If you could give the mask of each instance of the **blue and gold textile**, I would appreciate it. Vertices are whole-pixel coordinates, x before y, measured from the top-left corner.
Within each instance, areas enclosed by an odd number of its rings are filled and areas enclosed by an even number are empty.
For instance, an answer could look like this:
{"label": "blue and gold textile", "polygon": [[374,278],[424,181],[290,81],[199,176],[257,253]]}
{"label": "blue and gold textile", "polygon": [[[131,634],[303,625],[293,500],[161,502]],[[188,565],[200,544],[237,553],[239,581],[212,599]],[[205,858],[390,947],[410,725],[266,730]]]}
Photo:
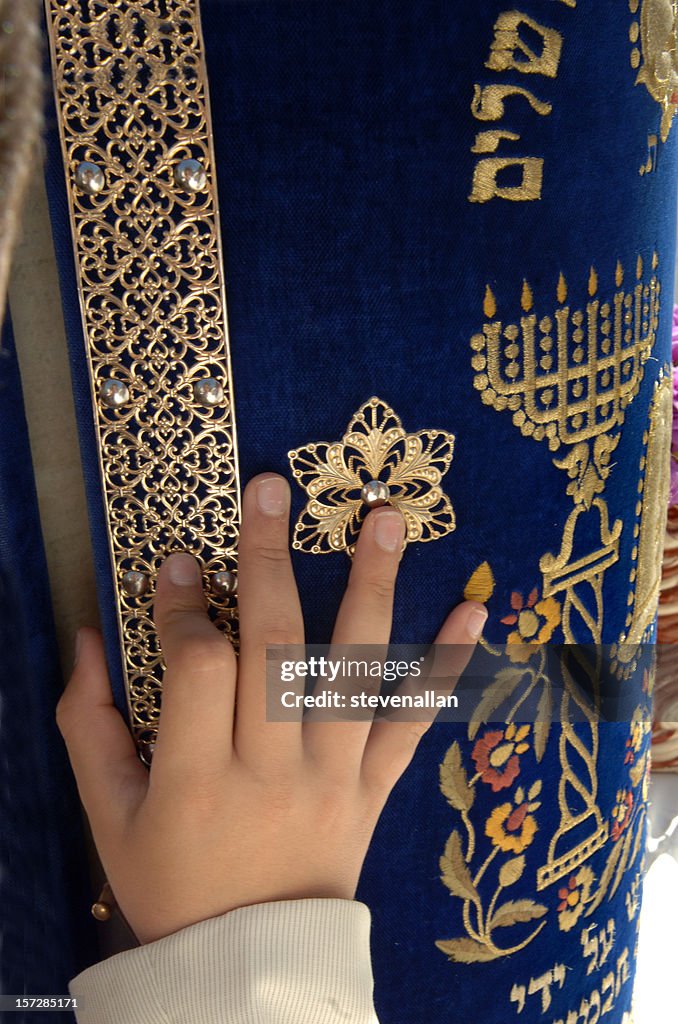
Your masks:
{"label": "blue and gold textile", "polygon": [[675,3],[665,0],[526,0],[519,4],[380,0],[46,0],[56,102],[49,142],[48,178],[107,647],[117,702],[149,757],[158,713],[162,661],[150,618],[155,570],[168,550],[186,547],[201,557],[215,621],[230,632],[236,621],[238,485],[264,469],[286,473],[293,482],[294,558],[310,643],[328,641],[364,508],[361,487],[380,479],[409,523],[392,629],[394,642],[429,643],[450,608],[465,594],[488,602],[487,643],[513,649],[472,723],[433,726],[387,804],[369,851],[358,894],[372,908],[376,1004],[382,1023],[627,1024],[630,1019],[649,763],[648,730],[640,710],[623,723],[523,724],[517,703],[527,686],[548,700],[540,643],[614,645],[619,686],[637,679],[637,708],[650,696],[651,675],[634,672],[628,646],[653,638],[665,513],[671,426],[670,337],[675,239],[678,86]]}

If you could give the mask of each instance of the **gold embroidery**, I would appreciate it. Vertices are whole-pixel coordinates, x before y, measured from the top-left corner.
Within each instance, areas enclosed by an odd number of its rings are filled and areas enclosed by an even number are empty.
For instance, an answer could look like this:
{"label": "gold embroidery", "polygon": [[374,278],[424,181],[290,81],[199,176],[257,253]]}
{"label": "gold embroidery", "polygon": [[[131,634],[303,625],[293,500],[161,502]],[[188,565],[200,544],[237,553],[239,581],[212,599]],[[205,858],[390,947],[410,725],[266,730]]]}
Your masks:
{"label": "gold embroidery", "polygon": [[557,290],[558,304],[553,314],[539,316],[529,307],[518,323],[505,324],[495,319],[496,300],[488,284],[484,306],[490,321],[483,325],[483,333],[472,336],[474,383],[484,403],[513,413],[513,421],[525,436],[546,441],[552,450],[606,433],[623,422],[625,410],[639,389],[645,364],[655,340],[658,321],[660,283],[655,273],[643,284],[643,260],[639,257],[633,291],[622,290],[623,272],[618,264],[616,279],[618,289],[610,300],[598,297],[598,276],[592,267],[589,283],[589,301],[583,309],[572,310],[567,301],[567,284],[561,274]]}
{"label": "gold embroidery", "polygon": [[[593,914],[606,897],[612,898],[619,887],[626,871],[632,868],[641,854],[646,809],[644,803],[647,799],[647,794],[643,793],[643,803],[634,799],[633,792],[628,789],[622,789],[617,792],[616,802],[611,814],[612,826],[610,833],[611,840],[606,861],[595,890],[591,896],[585,915],[587,917]],[[634,787],[643,782],[649,770],[649,753],[647,748],[637,763],[633,764],[629,772],[630,783]],[[645,723],[646,731],[650,728],[649,723]]]}
{"label": "gold embroidery", "polygon": [[[596,932],[596,925],[586,926],[580,934],[582,949],[581,963],[570,962],[568,969],[563,963],[558,962],[539,976],[531,976],[526,983],[513,983],[509,995],[509,1001],[517,1006],[516,1013],[521,1015],[528,1003],[528,996],[535,997],[529,1002],[534,1014],[545,1014],[551,1008],[554,990],[566,990],[567,970],[577,970],[580,974],[586,966],[586,977],[591,977],[597,986],[581,999],[577,996],[576,1008],[569,1010],[565,1018],[557,1020],[551,1018],[552,1024],[598,1024],[602,1017],[612,1010],[622,988],[630,980],[629,949],[626,944],[619,952],[619,941],[613,917]],[[621,1024],[631,1024],[631,1017],[624,1011]]]}
{"label": "gold embroidery", "polygon": [[371,397],[354,415],[343,438],[338,442],[316,442],[288,453],[293,475],[310,497],[295,526],[293,548],[318,554],[344,550],[353,555],[361,523],[369,509],[361,494],[362,488],[371,481],[381,481],[388,489],[388,503],[401,510],[406,522],[406,543],[439,539],[455,529],[455,518],[451,503],[439,484],[453,460],[454,435],[438,430],[422,430],[415,434],[407,434],[395,412],[378,397]]}
{"label": "gold embroidery", "polygon": [[472,114],[477,120],[488,121],[500,120],[505,114],[505,99],[511,96],[519,96],[525,99],[536,113],[545,116],[551,113],[552,107],[551,103],[541,101],[531,92],[525,88],[511,85],[492,84],[482,87],[476,83],[474,87],[474,95],[471,105]]}
{"label": "gold embroidery", "polygon": [[[483,308],[490,319],[471,341],[476,387],[486,405],[513,412],[513,421],[523,434],[547,442],[552,452],[567,444],[567,454],[553,463],[568,475],[567,491],[575,504],[565,523],[560,552],[545,554],[540,561],[544,598],[562,595],[562,627],[565,643],[602,642],[603,616],[602,590],[606,570],[618,561],[622,521],[610,524],[607,504],[602,496],[619,435],[611,433],[622,424],[626,409],[637,393],[656,334],[659,306],[659,282],[654,273],[648,284],[643,283],[644,262],[638,257],[633,292],[623,292],[623,268],[617,263],[615,279],[618,290],[610,302],[598,297],[599,281],[595,267],[589,271],[587,307],[573,311],[567,303],[568,285],[561,273],[556,292],[558,305],[553,316],[539,317],[534,310],[534,294],[526,281],[522,287],[520,323],[504,325],[496,319],[496,300],[488,285]],[[565,685],[561,709],[559,805],[562,819],[550,842],[547,860],[537,873],[538,890],[573,872],[606,841],[609,829],[597,805],[596,763],[599,725],[590,709],[580,707],[590,726],[590,740],[585,744],[572,726],[571,704],[577,687]],[[601,545],[591,551],[577,543],[577,532],[589,535],[593,515]],[[569,807],[568,794],[578,793],[578,812]],[[561,662],[565,680],[571,679],[566,655]]]}
{"label": "gold embroidery", "polygon": [[633,606],[629,616],[627,633],[619,639],[623,647],[619,654],[621,660],[633,652],[633,646],[642,642],[649,627],[653,624],[658,606],[670,480],[671,442],[673,415],[673,382],[670,368],[665,368],[662,378],[657,382],[651,406],[649,428],[644,434],[645,451],[640,464],[639,498],[640,514],[632,555],[633,567],[631,572],[636,587],[631,592]]}
{"label": "gold embroidery", "polygon": [[604,926],[600,927],[596,924],[585,926],[580,933],[580,940],[582,947],[583,959],[587,961],[586,974],[589,975],[601,969],[610,958],[615,942],[615,920],[611,917]]}
{"label": "gold embroidery", "polygon": [[[551,1019],[553,1024],[599,1024],[601,1018],[611,1012],[623,986],[628,982],[630,975],[628,947],[624,947],[614,963],[608,965],[609,969],[587,997],[582,997],[576,1009],[570,1010],[565,1018]],[[514,983],[509,994],[510,1002],[517,1004],[517,1014],[521,1014],[525,1008],[528,995],[538,997],[541,1014],[545,1014],[552,1004],[552,988],[564,989],[566,979],[566,966],[557,962],[553,967],[537,977],[530,977],[528,985]],[[632,1024],[630,1015],[625,1011],[620,1024]]]}
{"label": "gold embroidery", "polygon": [[558,964],[538,977],[531,977],[527,986],[514,983],[509,996],[510,1001],[518,1004],[517,1014],[521,1014],[525,1007],[527,995],[539,995],[542,1014],[548,1011],[552,1001],[551,989],[554,985],[562,989],[566,979],[566,969],[564,964]]}
{"label": "gold embroidery", "polygon": [[[544,26],[521,12],[509,11],[500,14],[494,26],[494,34],[486,67],[495,72],[516,72],[555,78],[558,72],[564,37],[555,29]],[[469,202],[485,202],[497,198],[513,201],[533,201],[541,199],[543,180],[544,158],[522,155],[509,157],[502,155],[495,157],[483,156],[475,163]],[[516,96],[525,99],[536,114],[547,117],[552,111],[552,105],[539,99],[528,89],[507,83],[494,83],[482,87],[476,82],[471,106],[472,116],[481,121],[497,121],[505,116],[505,98]],[[519,142],[522,136],[510,130],[478,131],[471,152],[477,154],[496,153],[502,141]],[[561,0],[567,7],[574,8],[577,0]]]}
{"label": "gold embroidery", "polygon": [[488,601],[494,591],[495,583],[492,571],[488,562],[484,562],[477,568],[468,581],[464,590],[464,599],[478,601],[482,603]]}
{"label": "gold embroidery", "polygon": [[[557,30],[545,27],[526,15],[516,11],[500,13],[494,27],[495,33],[486,67],[496,71],[514,70],[527,74],[538,74],[553,78],[557,75],[562,47],[562,37]],[[541,53],[531,47],[524,39],[521,33],[525,28],[529,29],[531,34],[538,36],[541,44]]]}
{"label": "gold embroidery", "polygon": [[[563,593],[562,624],[565,642],[602,641],[602,589],[605,571],[618,560],[621,521],[610,524],[607,505],[602,497],[619,433],[611,433],[622,425],[626,409],[637,393],[657,333],[660,285],[656,275],[657,259],[654,253],[650,282],[643,283],[644,262],[639,255],[636,264],[636,281],[632,291],[623,291],[623,268],[618,262],[615,273],[616,291],[611,301],[598,297],[599,281],[595,268],[591,268],[587,287],[589,299],[584,309],[570,309],[567,283],[561,273],[556,290],[558,304],[553,315],[538,316],[534,309],[534,294],[528,282],[523,282],[520,322],[506,325],[496,319],[497,304],[489,284],[482,304],[488,320],[471,341],[474,384],[486,405],[512,412],[513,422],[525,436],[546,441],[553,452],[568,444],[568,454],[554,462],[570,479],[566,489],[575,504],[564,525],[560,553],[543,555],[540,565],[544,578],[544,598]],[[593,551],[580,551],[575,538],[580,521],[589,531],[592,516],[597,516],[600,547]],[[579,591],[584,584],[592,587],[593,610]]]}
{"label": "gold embroidery", "polygon": [[[469,202],[486,202],[493,198],[501,198],[516,201],[530,201],[540,199],[542,186],[544,159],[532,157],[514,158],[493,158],[487,157],[479,160],[474,169],[473,179]],[[520,184],[501,186],[498,181],[499,173],[511,168],[519,168],[521,172]],[[474,148],[473,152],[479,151]]]}
{"label": "gold embroidery", "polygon": [[647,155],[646,162],[642,164],[638,172],[642,176],[649,173],[653,173],[656,169],[657,161],[658,139],[656,134],[650,133],[647,139]]}
{"label": "gold embroidery", "polygon": [[[575,528],[582,517],[590,522],[590,518],[583,504],[578,505],[569,515],[564,528],[561,550],[558,555],[546,554],[540,559],[540,568],[544,577],[544,593],[546,597],[563,592],[562,624],[563,634],[567,643],[574,643],[577,631],[572,624],[572,616],[575,611],[581,618],[593,643],[601,643],[603,619],[602,590],[605,571],[618,560],[622,523],[618,519],[610,529],[606,502],[596,497],[592,503],[599,516],[599,533],[601,546],[592,552],[573,557],[575,545]],[[577,586],[583,583],[591,584],[594,595],[595,613],[591,613],[577,592]],[[582,532],[588,532],[585,525]]]}
{"label": "gold embroidery", "polygon": [[[492,849],[473,876],[467,865],[473,854],[472,842],[464,859],[460,832],[452,831],[440,862],[442,880],[451,893],[463,901],[463,920],[468,937],[439,940],[434,944],[453,961],[468,963],[489,961],[518,951],[528,945],[545,926],[543,921],[520,942],[507,947],[498,944],[495,934],[498,929],[541,919],[547,912],[547,907],[530,899],[501,901],[504,891],[521,880],[526,863],[523,851],[531,844],[538,827],[534,815],[541,805],[537,798],[541,791],[541,782],[537,779],[527,793],[519,786],[512,801],[501,804],[493,810],[486,824],[485,833],[492,842]],[[452,807],[466,813],[473,804],[475,780],[469,782],[461,762],[459,748],[456,742],[450,749],[441,770],[441,789]],[[502,853],[517,854],[502,862],[497,871],[497,885],[486,907],[477,887],[491,865]],[[469,824],[467,814],[464,821]]]}
{"label": "gold embroidery", "polygon": [[[562,732],[559,741],[561,772],[557,794],[562,819],[550,842],[546,862],[536,873],[538,891],[569,875],[567,883],[558,889],[558,925],[568,932],[582,916],[589,917],[607,896],[612,899],[626,873],[640,856],[645,809],[629,789],[620,789],[611,817],[612,829],[603,819],[597,804],[598,731],[592,728],[590,749],[581,733],[575,734],[569,721],[567,701],[576,698],[576,688],[570,676],[566,654],[560,664],[568,693],[561,710]],[[487,689],[468,729],[469,739],[475,739],[481,722],[487,721],[505,700],[519,693],[506,717],[507,726],[488,729],[475,744],[471,756],[478,770],[473,778],[468,777],[458,742],[450,746],[440,770],[441,789],[451,807],[459,812],[468,836],[465,862],[472,863],[476,849],[476,831],[470,815],[479,782],[489,785],[495,793],[510,787],[521,771],[520,759],[528,746],[530,726],[517,727],[512,724],[520,707],[539,683],[548,699],[545,706],[541,698],[534,725],[534,746],[537,763],[543,757],[545,738],[538,730],[543,717],[550,723],[550,678],[544,674],[544,651],[536,647],[530,663],[521,670],[501,669]],[[536,833],[536,819],[528,823],[526,815],[513,821],[509,834],[504,826],[513,811],[513,804],[503,803],[492,810],[485,831],[500,850],[521,854]],[[634,790],[647,779],[649,762],[647,743],[649,726],[639,706],[632,719],[625,762],[630,764],[629,779]],[[488,937],[479,925],[473,925],[473,914],[469,908],[463,913],[464,926],[472,943],[447,940],[444,948],[456,959],[467,958],[479,943],[487,948],[476,959],[489,959]],[[599,880],[582,863],[610,839],[609,853]],[[483,901],[478,884],[489,865],[489,860],[473,878],[482,916]],[[584,761],[575,771],[569,761],[569,748]],[[576,793],[577,810],[569,807],[568,793]],[[513,797],[516,805],[525,799],[522,787]],[[568,833],[576,830],[577,844],[568,839]],[[489,653],[498,653],[489,643],[483,642]],[[633,913],[633,892],[626,910]],[[533,799],[537,791],[529,791],[527,799]],[[487,576],[487,569],[481,566],[481,576]]]}
{"label": "gold embroidery", "polygon": [[[631,68],[638,69],[636,84],[644,84],[652,98],[660,105],[662,112],[660,127],[660,136],[663,143],[667,141],[675,113],[678,108],[678,5],[675,0],[640,0],[629,0],[629,8],[632,14],[638,15],[638,20],[632,21],[629,36],[633,45],[630,55]],[[652,166],[643,165],[641,174],[650,170]]]}
{"label": "gold embroidery", "polygon": [[[584,861],[603,846],[608,836],[608,824],[604,821],[597,803],[597,777],[598,729],[596,717],[592,710],[578,698],[578,689],[572,677],[569,662],[570,653],[566,649],[561,656],[561,671],[564,682],[560,711],[561,731],[559,741],[559,756],[561,768],[558,789],[558,803],[561,819],[549,842],[546,862],[537,870],[536,888],[541,890],[577,870]],[[535,755],[538,762],[542,759],[550,731],[552,712],[552,688],[543,647],[517,643],[506,647],[511,660],[526,662],[522,667],[501,669],[485,692],[471,718],[468,732],[470,740],[475,737],[481,723],[486,721],[506,701],[513,697],[513,705],[506,714],[506,722],[514,722],[520,708],[532,694],[540,693],[534,728]],[[582,723],[575,729],[572,724],[571,702],[575,703],[580,716],[588,725],[591,733],[587,744],[584,740]],[[484,641],[484,646],[490,653],[499,654],[499,650]],[[571,808],[569,801],[576,793],[576,810]],[[510,657],[513,647],[518,653],[518,657]],[[600,668],[591,666],[592,674]]]}
{"label": "gold embroidery", "polygon": [[[533,738],[536,763],[544,757],[552,713],[552,690],[543,650],[534,640],[548,640],[559,622],[567,645],[603,643],[603,583],[606,570],[618,561],[622,521],[611,522],[604,494],[626,409],[638,392],[656,334],[659,311],[659,283],[655,276],[643,283],[644,261],[638,256],[633,292],[624,293],[622,265],[615,268],[616,293],[610,302],[600,299],[598,273],[591,267],[587,285],[589,299],[584,309],[570,309],[567,282],[561,273],[556,290],[558,305],[553,316],[537,316],[533,288],[523,281],[519,324],[497,321],[497,301],[488,284],[482,305],[488,322],[471,340],[475,385],[486,405],[513,413],[513,422],[525,436],[546,441],[551,451],[566,450],[553,464],[567,475],[566,491],[574,505],[565,522],[559,553],[546,553],[540,560],[544,591],[511,594],[511,614],[501,621],[516,627],[508,638],[507,654],[513,666],[497,671],[469,722],[468,737],[475,740],[481,724],[511,700],[505,727],[515,729],[518,712],[528,698],[540,693]],[[639,854],[645,812],[630,790],[620,790],[610,822],[604,819],[598,804],[597,764],[599,745],[597,714],[579,696],[574,670],[587,670],[592,681],[601,677],[600,647],[591,662],[586,651],[570,645],[559,657],[564,685],[560,710],[558,804],[560,820],[549,840],[546,860],[536,871],[536,889],[541,892],[560,879],[558,915],[560,930],[567,931],[617,891],[626,870],[634,865]],[[450,805],[459,812],[468,837],[463,877],[470,882],[462,893],[465,937],[437,943],[452,958],[466,961],[492,959],[491,915],[477,886],[489,866],[489,860],[471,875],[476,846],[475,828],[470,814],[479,780],[492,785],[494,791],[509,787],[519,772],[517,737],[491,730],[476,740],[471,756],[479,771],[469,780],[458,743],[451,747],[441,768],[441,787]],[[530,819],[521,787],[512,801],[497,805],[492,811],[484,830],[496,849],[521,855],[537,829],[537,818]],[[653,603],[656,588],[656,551],[666,500],[667,464],[648,453],[641,464],[650,493],[648,506],[661,490],[657,528],[648,512],[646,549],[648,563],[655,567],[648,577],[638,607]],[[668,452],[666,433],[671,405],[661,381],[652,404],[651,429],[657,448]],[[473,572],[464,595],[490,599],[495,585],[492,567],[485,561]],[[629,752],[631,785],[637,787],[647,770],[647,753],[634,763],[643,741],[639,721],[632,725]],[[462,850],[460,833],[454,832],[441,865],[444,883],[454,892],[450,877],[451,851]],[[584,863],[610,840],[610,851],[599,881]],[[527,988],[515,985],[510,998],[524,1008]],[[592,526],[600,540],[592,551],[586,545]],[[604,999],[596,990],[582,1011]],[[623,984],[623,955],[619,981],[612,975],[613,990]],[[501,651],[483,640],[485,651],[498,655]],[[653,272],[659,264],[655,253],[651,262]],[[510,835],[504,822],[513,821]]]}
{"label": "gold embroidery", "polygon": [[502,139],[511,140],[519,140],[520,136],[514,132],[498,129],[479,132],[476,136],[475,144],[470,151],[474,153],[492,153],[496,151]]}
{"label": "gold embroidery", "polygon": [[[622,987],[630,980],[629,951],[626,946],[617,958],[614,969],[607,972],[600,982],[600,987],[592,990],[588,997],[582,997],[577,1008],[569,1011],[565,1019],[554,1020],[552,1024],[597,1024],[602,1018],[613,1010],[616,1001],[619,997]],[[632,1024],[630,1015],[625,1011],[620,1024]]]}
{"label": "gold embroidery", "polygon": [[[207,581],[219,570],[233,570],[239,513],[239,489],[211,123],[198,3],[181,0],[96,0],[47,0],[46,9],[65,171],[118,618],[122,665],[133,731],[147,753],[157,730],[163,662],[151,615],[154,575],[170,550],[189,549],[200,561]],[[190,158],[200,161],[208,174],[204,188],[195,193],[180,189],[174,179],[177,162]],[[211,613],[225,633],[235,630],[235,599],[211,591],[208,598]],[[74,175],[82,160],[97,164],[103,172],[104,188],[91,195],[76,189]],[[220,380],[225,400],[216,406],[201,406],[194,398],[194,385],[208,376]],[[113,376],[128,386],[129,402],[111,409],[99,397],[102,383]],[[148,577],[149,589],[137,598],[123,590],[123,575],[131,569]]]}
{"label": "gold embroidery", "polygon": [[625,896],[625,904],[628,921],[630,922],[637,918],[641,902],[642,880],[642,871],[638,869],[632,880],[630,887]]}

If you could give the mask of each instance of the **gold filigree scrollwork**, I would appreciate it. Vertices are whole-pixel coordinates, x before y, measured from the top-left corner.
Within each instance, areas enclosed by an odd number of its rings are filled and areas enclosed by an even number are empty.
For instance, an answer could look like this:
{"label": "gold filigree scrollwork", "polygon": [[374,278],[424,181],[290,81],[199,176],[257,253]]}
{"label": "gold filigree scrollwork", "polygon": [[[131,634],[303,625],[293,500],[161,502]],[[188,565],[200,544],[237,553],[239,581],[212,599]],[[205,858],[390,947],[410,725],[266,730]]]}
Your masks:
{"label": "gold filigree scrollwork", "polygon": [[[211,585],[217,572],[234,572],[239,512],[238,469],[210,111],[199,8],[196,0],[45,0],[70,216],[118,618],[122,664],[133,731],[144,753],[151,748],[157,725],[164,663],[151,616],[155,574],[163,558],[174,549],[189,550],[202,564],[211,616],[225,633],[235,634],[235,598]],[[144,592],[134,597],[123,584],[130,571],[149,582]],[[177,173],[184,161],[197,161],[199,174],[189,183]],[[104,400],[109,379],[114,379],[120,404]]]}
{"label": "gold filigree scrollwork", "polygon": [[455,436],[441,430],[424,430],[407,435],[396,413],[378,397],[371,397],[353,416],[342,439],[336,442],[315,442],[288,453],[293,475],[308,494],[309,499],[295,526],[293,544],[296,549],[318,554],[344,550],[353,555],[361,524],[370,507],[365,498],[365,486],[379,486],[383,495],[379,502],[389,504],[400,510],[406,522],[405,543],[435,541],[455,529],[454,510],[440,484],[452,461]]}

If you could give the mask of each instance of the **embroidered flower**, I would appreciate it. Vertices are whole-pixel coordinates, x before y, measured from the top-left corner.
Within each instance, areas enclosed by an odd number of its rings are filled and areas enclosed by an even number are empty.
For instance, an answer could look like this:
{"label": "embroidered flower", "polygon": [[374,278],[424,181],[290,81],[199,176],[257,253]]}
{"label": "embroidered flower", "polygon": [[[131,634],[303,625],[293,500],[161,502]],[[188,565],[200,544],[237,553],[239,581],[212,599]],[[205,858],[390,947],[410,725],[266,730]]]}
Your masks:
{"label": "embroidered flower", "polygon": [[625,790],[618,790],[616,797],[616,804],[612,811],[613,824],[611,834],[613,841],[616,841],[626,828],[630,821],[633,804],[633,792]]}
{"label": "embroidered flower", "polygon": [[571,875],[566,886],[559,888],[558,895],[560,902],[558,906],[558,923],[561,931],[570,931],[583,912],[584,907],[590,896],[591,889],[595,877],[592,870],[588,866],[583,866],[575,873]]}
{"label": "embroidered flower", "polygon": [[537,822],[531,813],[540,806],[540,802],[526,800],[523,788],[519,787],[515,795],[515,803],[508,802],[500,805],[492,811],[486,823],[485,833],[500,850],[507,852],[522,853],[532,841],[537,831]]}
{"label": "embroidered flower", "polygon": [[529,750],[529,744],[524,742],[529,732],[530,726],[525,724],[516,729],[515,723],[510,723],[505,730],[496,730],[488,731],[476,742],[471,755],[479,775],[483,782],[489,784],[494,792],[510,786],[519,774],[520,768],[520,755]]}
{"label": "embroidered flower", "polygon": [[513,613],[501,619],[504,624],[518,627],[507,635],[507,655],[513,663],[526,663],[535,652],[532,646],[548,642],[561,621],[561,606],[554,597],[538,600],[538,592],[535,587],[525,601],[521,592],[513,592],[510,599]]}
{"label": "embroidered flower", "polygon": [[296,549],[317,553],[345,550],[352,556],[363,519],[375,504],[389,504],[401,511],[406,523],[406,542],[436,540],[455,529],[455,516],[451,503],[440,484],[452,461],[454,436],[441,430],[424,430],[407,435],[396,413],[380,399],[374,396],[356,412],[339,442],[317,442],[287,453],[294,476],[310,497],[295,526],[293,544]]}

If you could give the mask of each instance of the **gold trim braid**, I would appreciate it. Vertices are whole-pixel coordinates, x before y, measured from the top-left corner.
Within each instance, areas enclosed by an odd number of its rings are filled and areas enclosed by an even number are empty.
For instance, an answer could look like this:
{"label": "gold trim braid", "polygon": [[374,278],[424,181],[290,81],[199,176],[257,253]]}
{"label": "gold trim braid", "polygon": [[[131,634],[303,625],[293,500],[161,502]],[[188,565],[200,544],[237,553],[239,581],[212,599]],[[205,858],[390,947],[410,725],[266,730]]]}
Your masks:
{"label": "gold trim braid", "polygon": [[[151,615],[156,571],[170,550],[188,550],[198,558],[204,571],[210,616],[227,635],[236,633],[235,597],[214,587],[214,573],[233,572],[241,506],[213,140],[199,2],[188,0],[45,0],[57,107],[113,578],[115,588],[122,664],[132,730],[144,756],[151,752],[157,726],[164,663]],[[197,160],[206,174],[193,192],[176,178],[178,163]],[[198,381],[215,378],[224,392],[214,405],[199,401]],[[94,189],[84,189],[78,171],[84,161],[103,173]],[[113,378],[122,404],[106,403],[104,381]],[[131,597],[123,585],[131,571],[146,590]]]}

